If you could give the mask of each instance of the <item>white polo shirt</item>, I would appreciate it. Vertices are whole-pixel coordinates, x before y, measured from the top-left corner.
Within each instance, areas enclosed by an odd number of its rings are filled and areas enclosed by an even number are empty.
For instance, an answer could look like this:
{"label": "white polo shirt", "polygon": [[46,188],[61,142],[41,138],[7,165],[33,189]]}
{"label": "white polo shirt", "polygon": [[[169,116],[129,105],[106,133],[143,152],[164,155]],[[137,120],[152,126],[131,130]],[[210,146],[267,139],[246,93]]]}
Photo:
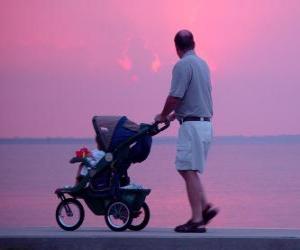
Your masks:
{"label": "white polo shirt", "polygon": [[188,116],[209,117],[213,117],[213,106],[211,94],[211,87],[210,72],[207,63],[202,59],[195,54],[194,50],[188,50],[183,56],[175,65],[172,72],[172,76],[171,87],[169,95],[175,97],[179,97],[182,101],[181,105],[175,110],[176,116],[178,118],[182,118]]}

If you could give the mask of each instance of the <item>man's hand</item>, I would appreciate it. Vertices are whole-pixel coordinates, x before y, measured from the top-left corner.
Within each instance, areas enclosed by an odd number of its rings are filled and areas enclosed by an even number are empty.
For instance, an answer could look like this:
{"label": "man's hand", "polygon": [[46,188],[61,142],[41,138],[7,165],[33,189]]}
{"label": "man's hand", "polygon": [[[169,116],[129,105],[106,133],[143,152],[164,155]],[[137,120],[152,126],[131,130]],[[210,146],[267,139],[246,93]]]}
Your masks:
{"label": "man's hand", "polygon": [[167,120],[170,122],[174,121],[176,118],[176,117],[175,113],[171,113],[173,114],[169,114],[167,117]]}
{"label": "man's hand", "polygon": [[170,122],[174,120],[175,118],[175,114],[174,112],[177,107],[181,104],[181,99],[177,97],[169,96],[168,96],[165,103],[163,110],[160,114],[156,115],[154,119],[156,121],[154,122],[163,123],[168,121]]}
{"label": "man's hand", "polygon": [[157,115],[156,115],[154,119],[156,123],[157,122],[159,123],[163,123],[169,120],[167,118],[166,116],[161,116],[163,115],[159,114]]}

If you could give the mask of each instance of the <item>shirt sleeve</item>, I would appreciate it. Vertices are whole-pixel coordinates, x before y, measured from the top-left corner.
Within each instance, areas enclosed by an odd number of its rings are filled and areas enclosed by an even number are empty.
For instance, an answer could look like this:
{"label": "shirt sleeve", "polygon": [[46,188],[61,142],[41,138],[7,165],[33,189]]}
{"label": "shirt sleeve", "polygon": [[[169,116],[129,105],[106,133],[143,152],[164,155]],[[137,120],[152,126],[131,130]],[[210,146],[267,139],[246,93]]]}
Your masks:
{"label": "shirt sleeve", "polygon": [[173,68],[172,74],[171,87],[169,94],[169,95],[174,97],[183,98],[189,85],[191,78],[191,70],[189,66],[181,61],[178,61]]}

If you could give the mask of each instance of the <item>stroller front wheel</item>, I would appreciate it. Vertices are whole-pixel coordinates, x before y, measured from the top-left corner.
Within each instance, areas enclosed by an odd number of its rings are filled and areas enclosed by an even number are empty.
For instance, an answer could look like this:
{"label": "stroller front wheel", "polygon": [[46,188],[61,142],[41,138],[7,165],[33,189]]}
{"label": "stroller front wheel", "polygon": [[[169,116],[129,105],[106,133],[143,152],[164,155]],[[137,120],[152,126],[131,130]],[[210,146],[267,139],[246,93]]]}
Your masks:
{"label": "stroller front wheel", "polygon": [[128,205],[125,202],[121,201],[112,201],[108,206],[106,210],[105,217],[105,221],[107,225],[111,230],[116,231],[122,231],[126,230],[131,223],[132,221],[132,215]]}
{"label": "stroller front wheel", "polygon": [[73,231],[79,228],[83,222],[85,214],[84,213],[84,209],[80,202],[77,200],[72,198],[68,198],[60,202],[56,210],[56,220],[59,226],[64,230],[69,231]]}

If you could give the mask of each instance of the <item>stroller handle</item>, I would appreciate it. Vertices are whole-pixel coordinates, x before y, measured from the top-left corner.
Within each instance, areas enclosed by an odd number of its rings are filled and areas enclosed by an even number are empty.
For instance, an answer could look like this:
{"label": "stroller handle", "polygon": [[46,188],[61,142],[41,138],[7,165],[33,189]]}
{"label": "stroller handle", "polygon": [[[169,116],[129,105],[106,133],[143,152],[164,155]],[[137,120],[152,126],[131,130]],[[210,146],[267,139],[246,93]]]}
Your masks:
{"label": "stroller handle", "polygon": [[165,124],[161,127],[159,127],[159,123],[160,125],[161,123],[156,122],[151,125],[148,125],[135,135],[130,138],[116,147],[114,150],[114,155],[125,147],[136,142],[140,138],[145,135],[155,136],[156,135],[164,130],[165,130],[170,126],[170,122],[168,121],[163,123]]}
{"label": "stroller handle", "polygon": [[153,124],[152,125],[150,130],[151,132],[150,131],[151,136],[157,135],[159,133],[167,129],[170,125],[170,121],[163,122],[164,125],[161,127],[159,127],[159,124],[163,124],[160,122],[156,122]]}

